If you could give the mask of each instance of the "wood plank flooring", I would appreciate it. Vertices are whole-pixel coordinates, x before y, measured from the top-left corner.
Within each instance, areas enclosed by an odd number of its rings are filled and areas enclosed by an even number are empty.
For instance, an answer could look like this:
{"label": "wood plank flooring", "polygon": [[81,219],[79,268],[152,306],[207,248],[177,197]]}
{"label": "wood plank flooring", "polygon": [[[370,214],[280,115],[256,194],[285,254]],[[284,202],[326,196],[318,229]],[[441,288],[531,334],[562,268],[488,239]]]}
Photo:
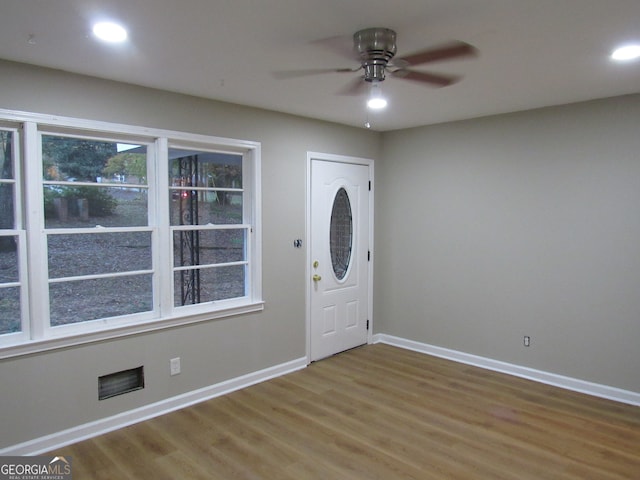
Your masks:
{"label": "wood plank flooring", "polygon": [[285,479],[381,479],[540,480],[544,479],[597,480],[640,479],[640,407],[617,403],[384,345],[368,345],[310,365],[307,369],[275,379],[206,402],[52,452],[73,457],[73,480],[88,479]]}

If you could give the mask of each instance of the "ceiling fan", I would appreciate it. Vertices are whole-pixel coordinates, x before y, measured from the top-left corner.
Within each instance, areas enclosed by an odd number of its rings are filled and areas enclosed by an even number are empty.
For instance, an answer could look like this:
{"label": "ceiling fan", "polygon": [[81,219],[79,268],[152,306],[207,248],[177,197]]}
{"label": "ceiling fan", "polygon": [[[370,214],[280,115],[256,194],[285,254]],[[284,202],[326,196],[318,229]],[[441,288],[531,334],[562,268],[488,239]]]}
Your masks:
{"label": "ceiling fan", "polygon": [[412,67],[434,62],[476,56],[478,52],[476,48],[464,42],[458,41],[432,48],[426,49],[398,58],[394,58],[397,50],[396,41],[396,32],[387,28],[368,28],[356,32],[353,37],[353,50],[360,65],[354,68],[298,70],[280,73],[280,78],[309,75],[319,73],[352,73],[363,70],[363,74],[351,82],[341,93],[347,95],[357,95],[369,84],[376,84],[385,80],[387,73],[393,77],[412,81],[436,87],[444,87],[460,81],[460,77],[415,70]]}

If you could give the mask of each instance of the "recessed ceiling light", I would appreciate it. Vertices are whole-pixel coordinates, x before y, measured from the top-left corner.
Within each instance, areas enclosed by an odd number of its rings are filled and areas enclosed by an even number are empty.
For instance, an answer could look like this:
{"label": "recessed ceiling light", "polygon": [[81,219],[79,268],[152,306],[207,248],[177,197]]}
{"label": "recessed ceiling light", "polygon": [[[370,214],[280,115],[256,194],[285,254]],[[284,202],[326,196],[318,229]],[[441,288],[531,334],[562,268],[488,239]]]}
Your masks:
{"label": "recessed ceiling light", "polygon": [[120,43],[126,40],[128,35],[126,30],[121,25],[111,22],[102,22],[96,23],[93,27],[93,32],[96,37],[106,42],[113,43]]}
{"label": "recessed ceiling light", "polygon": [[618,48],[612,52],[611,57],[612,59],[622,61],[634,60],[635,59],[640,58],[640,44],[631,44],[633,45],[628,45]]}

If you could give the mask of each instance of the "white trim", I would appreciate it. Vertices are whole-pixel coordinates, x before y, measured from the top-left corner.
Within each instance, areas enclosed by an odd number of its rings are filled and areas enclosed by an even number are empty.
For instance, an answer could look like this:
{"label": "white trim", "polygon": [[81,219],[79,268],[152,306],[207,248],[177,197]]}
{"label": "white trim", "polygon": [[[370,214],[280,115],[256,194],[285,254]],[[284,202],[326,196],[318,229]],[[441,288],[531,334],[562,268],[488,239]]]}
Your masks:
{"label": "white trim", "polygon": [[310,234],[311,230],[311,164],[312,160],[317,160],[341,163],[355,164],[367,166],[369,170],[369,177],[372,187],[369,193],[369,225],[368,240],[371,257],[368,267],[368,293],[367,318],[369,322],[369,329],[367,333],[367,343],[373,343],[373,278],[374,274],[373,267],[374,213],[374,160],[365,158],[307,151],[306,172],[305,227],[305,236],[307,244],[306,253],[305,280],[306,278],[305,299],[306,353],[308,362],[311,363],[311,282],[310,284],[312,258]]}
{"label": "white trim", "polygon": [[[260,149],[260,142],[198,134],[155,128],[93,120],[88,120],[69,117],[4,109],[0,108],[0,117],[9,122],[32,122],[44,127],[57,127],[61,130],[45,128],[46,133],[63,133],[69,136],[71,131],[76,130],[90,131],[94,133],[101,132],[107,135],[118,134],[118,140],[123,135],[129,138],[145,137],[150,140],[160,137],[165,137],[176,143],[183,141],[188,142],[188,146],[197,148],[201,145],[211,151],[221,151],[237,153],[241,153],[247,150]],[[211,150],[211,144],[216,144],[226,149]]]}
{"label": "white trim", "polygon": [[371,166],[374,160],[365,158],[325,153],[309,151],[307,153],[307,163],[309,166],[312,159],[318,160],[329,161],[340,163],[361,164],[359,165]]}
{"label": "white trim", "polygon": [[374,162],[370,160],[369,167],[369,180],[370,184],[369,197],[369,225],[368,276],[368,288],[369,292],[368,297],[368,318],[369,326],[367,334],[367,343],[371,344],[373,340],[373,327],[374,323],[373,314],[374,270],[374,260],[375,256],[374,239],[374,194],[375,190],[374,171]]}
{"label": "white trim", "polygon": [[58,186],[62,187],[66,186],[73,187],[79,187],[83,186],[90,187],[112,188],[125,189],[145,189],[149,190],[150,186],[147,184],[135,184],[121,183],[99,182],[77,181],[62,181],[44,180],[40,183],[45,186]]}
{"label": "white trim", "polygon": [[[264,301],[257,301],[246,304],[243,299],[236,302],[232,300],[225,307],[218,310],[196,312],[195,310],[206,308],[206,304],[196,305],[192,314],[184,314],[180,312],[173,317],[154,318],[133,324],[117,325],[113,326],[108,325],[102,330],[95,329],[61,336],[53,336],[40,340],[31,340],[27,342],[3,346],[0,350],[0,360],[29,354],[38,353],[111,339],[143,334],[169,328],[173,328],[206,321],[211,321],[219,318],[264,311]],[[95,322],[104,324],[104,320],[96,320]],[[65,326],[53,328],[64,328]]]}
{"label": "white trim", "polygon": [[[159,312],[161,319],[173,314],[173,302],[164,301],[164,299],[173,298],[174,282],[161,282],[160,279],[172,277],[173,255],[168,255],[164,252],[172,252],[173,234],[164,235],[159,228],[154,228],[153,235],[158,247],[152,252],[153,258],[153,269],[158,273],[153,277],[154,311]],[[155,210],[151,210],[153,216],[149,220],[150,225],[158,225],[162,223],[159,215],[167,215],[170,210],[170,198],[161,191],[160,185],[170,185],[168,152],[169,148],[169,141],[167,137],[157,137],[152,148],[148,148],[148,156],[151,151],[158,166],[156,169],[149,169],[155,178],[149,178],[148,183],[159,187],[152,191],[149,199],[150,203],[149,208],[155,206]]]}
{"label": "white trim", "polygon": [[15,445],[0,450],[0,456],[13,456],[36,455],[53,450],[159,416],[220,396],[239,390],[264,381],[303,369],[307,366],[306,358],[301,358],[264,369],[170,398],[119,414],[48,435]]}
{"label": "white trim", "polygon": [[[250,245],[247,251],[247,255],[246,259],[249,263],[249,267],[245,281],[247,288],[250,288],[251,298],[255,300],[262,300],[262,180],[262,171],[261,148],[256,148],[247,152],[243,155],[242,164],[243,171],[246,171],[248,177],[252,183],[248,189],[251,197],[243,200],[243,217],[248,217],[252,219],[253,224],[246,233],[246,246]],[[243,184],[243,191],[248,188]]]}
{"label": "white trim", "polygon": [[600,384],[530,368],[458,351],[414,341],[385,334],[375,334],[373,343],[382,343],[470,365],[515,376],[558,387],[636,406],[640,406],[640,393]]}
{"label": "white trim", "polygon": [[[23,158],[19,162],[23,164],[24,186],[23,195],[25,222],[24,227],[27,234],[27,251],[22,253],[26,257],[29,282],[25,287],[28,292],[29,312],[29,333],[27,342],[34,338],[44,338],[46,329],[45,324],[49,324],[49,314],[48,307],[49,303],[48,274],[48,247],[45,236],[41,234],[45,227],[43,207],[44,203],[43,191],[40,183],[42,179],[42,162],[37,124],[32,122],[23,122]],[[28,157],[32,161],[25,161]]]}

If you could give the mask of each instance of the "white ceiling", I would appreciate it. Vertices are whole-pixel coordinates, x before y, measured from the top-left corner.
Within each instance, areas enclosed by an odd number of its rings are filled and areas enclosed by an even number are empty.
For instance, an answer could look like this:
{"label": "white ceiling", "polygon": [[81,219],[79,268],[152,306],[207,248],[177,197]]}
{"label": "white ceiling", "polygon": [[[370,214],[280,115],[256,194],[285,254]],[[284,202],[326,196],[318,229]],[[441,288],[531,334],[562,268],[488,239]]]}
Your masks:
{"label": "white ceiling", "polygon": [[[0,58],[55,68],[63,70],[362,127],[368,117],[363,98],[336,94],[358,73],[333,73],[282,80],[273,73],[298,69],[358,66],[330,47],[338,43],[350,48],[352,33],[366,27],[388,27],[397,31],[398,57],[455,39],[474,44],[481,51],[477,59],[452,61],[429,65],[429,71],[464,75],[462,82],[446,88],[433,88],[391,77],[382,84],[391,104],[384,112],[368,115],[373,129],[383,131],[605,97],[640,92],[640,61],[620,65],[607,58],[614,46],[632,41],[640,44],[640,0],[135,0],[2,0],[0,7]],[[99,19],[119,20],[129,29],[129,41],[123,46],[99,44],[90,33],[92,22]]]}

